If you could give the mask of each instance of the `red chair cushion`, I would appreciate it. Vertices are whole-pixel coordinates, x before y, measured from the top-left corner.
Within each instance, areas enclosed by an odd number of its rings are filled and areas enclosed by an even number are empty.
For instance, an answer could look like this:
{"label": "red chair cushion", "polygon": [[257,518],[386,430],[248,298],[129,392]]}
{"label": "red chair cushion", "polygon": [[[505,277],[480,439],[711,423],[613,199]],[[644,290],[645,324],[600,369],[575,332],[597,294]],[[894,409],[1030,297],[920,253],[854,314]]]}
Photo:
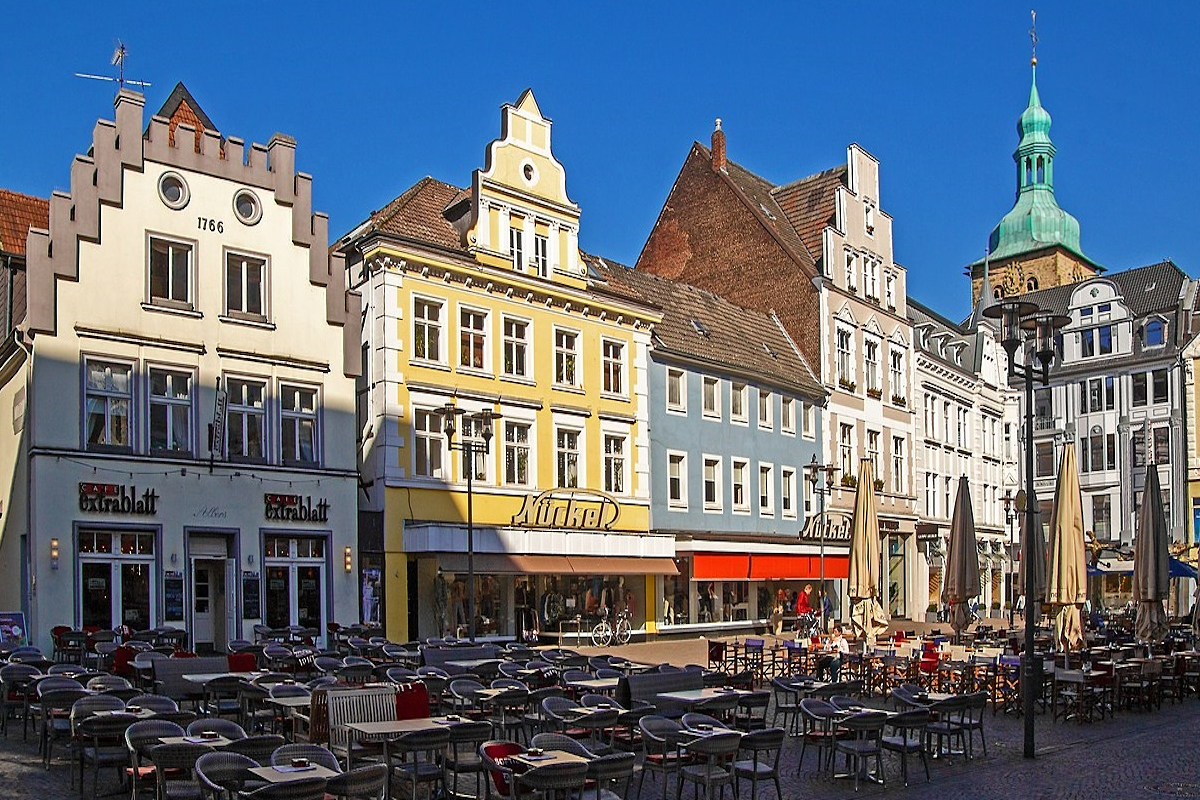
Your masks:
{"label": "red chair cushion", "polygon": [[430,715],[430,703],[427,688],[423,682],[414,682],[405,684],[401,684],[396,696],[397,720],[425,718]]}

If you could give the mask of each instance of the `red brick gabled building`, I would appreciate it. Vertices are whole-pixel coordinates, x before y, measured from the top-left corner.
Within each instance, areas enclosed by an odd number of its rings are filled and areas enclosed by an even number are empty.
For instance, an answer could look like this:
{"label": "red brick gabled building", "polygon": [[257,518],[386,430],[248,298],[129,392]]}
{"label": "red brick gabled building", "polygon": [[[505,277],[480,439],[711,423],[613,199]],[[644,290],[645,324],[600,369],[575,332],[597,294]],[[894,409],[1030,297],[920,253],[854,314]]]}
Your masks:
{"label": "red brick gabled building", "polygon": [[725,134],[718,121],[710,149],[694,142],[636,264],[638,269],[689,283],[761,312],[774,312],[831,394],[825,410],[823,460],[838,466],[840,476],[829,505],[836,513],[850,509],[861,458],[873,461],[882,536],[886,536],[884,593],[894,615],[913,617],[925,614],[927,573],[917,556],[912,466],[914,442],[911,403],[911,327],[906,313],[905,269],[893,261],[891,219],[879,206],[879,162],[857,145],[849,146],[846,163],[780,186],[727,159]]}

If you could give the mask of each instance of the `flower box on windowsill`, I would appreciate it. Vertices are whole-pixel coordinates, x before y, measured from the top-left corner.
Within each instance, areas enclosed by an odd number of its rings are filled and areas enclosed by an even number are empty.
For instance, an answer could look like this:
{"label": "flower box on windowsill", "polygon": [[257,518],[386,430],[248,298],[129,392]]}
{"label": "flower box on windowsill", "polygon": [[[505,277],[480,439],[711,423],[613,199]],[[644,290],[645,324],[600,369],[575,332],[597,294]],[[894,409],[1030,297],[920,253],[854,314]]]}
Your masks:
{"label": "flower box on windowsill", "polygon": [[868,397],[874,399],[880,399],[882,395],[882,389],[875,389],[869,388],[865,391]]}
{"label": "flower box on windowsill", "polygon": [[853,488],[857,486],[857,478],[852,475],[843,475],[840,480],[842,487]]}
{"label": "flower box on windowsill", "polygon": [[891,399],[893,405],[900,406],[906,406],[906,398],[901,395],[893,395]]}
{"label": "flower box on windowsill", "polygon": [[839,380],[839,387],[846,391],[851,392],[856,391],[857,386],[855,382],[843,378]]}
{"label": "flower box on windowsill", "polygon": [[884,487],[884,483],[883,479],[877,478],[873,480],[874,490],[878,492],[882,491]]}

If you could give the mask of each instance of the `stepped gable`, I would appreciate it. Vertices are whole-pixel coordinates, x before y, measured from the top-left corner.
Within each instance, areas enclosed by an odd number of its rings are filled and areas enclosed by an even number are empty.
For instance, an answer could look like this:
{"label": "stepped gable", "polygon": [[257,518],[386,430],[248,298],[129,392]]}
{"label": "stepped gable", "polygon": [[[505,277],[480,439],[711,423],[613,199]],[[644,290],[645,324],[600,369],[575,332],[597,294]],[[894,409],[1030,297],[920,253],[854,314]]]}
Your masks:
{"label": "stepped gable", "polygon": [[[51,196],[47,229],[31,229],[28,238],[28,311],[25,326],[32,333],[55,334],[58,324],[54,285],[57,280],[78,280],[78,240],[100,242],[99,211],[101,204],[123,207],[123,170],[142,170],[147,160],[274,192],[275,203],[292,207],[292,243],[309,249],[309,281],[326,289],[326,322],[344,328],[343,373],[354,377],[360,370],[361,296],[347,289],[344,257],[328,248],[328,215],[312,212],[312,176],[295,171],[295,140],[276,133],[267,145],[253,143],[247,152],[243,140],[233,137],[222,138],[216,128],[204,127],[209,118],[180,83],[161,110],[174,116],[174,133],[196,146],[179,148],[174,142],[172,118],[158,113],[143,130],[144,96],[123,88],[115,99],[115,121],[97,121],[89,154],[76,156],[71,169],[71,193],[56,192]],[[182,110],[185,106],[196,119],[190,122]]]}
{"label": "stepped gable", "polygon": [[589,267],[612,291],[634,297],[661,309],[664,319],[654,325],[655,349],[701,363],[710,364],[734,373],[764,377],[775,385],[788,388],[807,398],[825,398],[825,391],[775,316],[738,306],[708,291],[632,268],[592,255],[584,255]]}

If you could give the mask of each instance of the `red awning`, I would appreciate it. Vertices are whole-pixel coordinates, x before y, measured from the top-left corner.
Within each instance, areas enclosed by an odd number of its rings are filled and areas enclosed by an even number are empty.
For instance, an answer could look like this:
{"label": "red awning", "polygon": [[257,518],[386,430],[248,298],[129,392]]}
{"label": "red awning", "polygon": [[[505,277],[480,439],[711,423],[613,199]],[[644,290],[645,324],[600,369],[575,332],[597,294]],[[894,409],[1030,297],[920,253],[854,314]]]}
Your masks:
{"label": "red awning", "polygon": [[[821,574],[821,560],[820,556],[781,554],[754,554],[751,558],[749,577],[754,580],[820,579]],[[826,579],[848,578],[848,555],[826,555],[824,559],[824,574]]]}
{"label": "red awning", "polygon": [[692,580],[747,580],[750,570],[750,556],[745,554],[711,553],[697,553],[693,555]]}

